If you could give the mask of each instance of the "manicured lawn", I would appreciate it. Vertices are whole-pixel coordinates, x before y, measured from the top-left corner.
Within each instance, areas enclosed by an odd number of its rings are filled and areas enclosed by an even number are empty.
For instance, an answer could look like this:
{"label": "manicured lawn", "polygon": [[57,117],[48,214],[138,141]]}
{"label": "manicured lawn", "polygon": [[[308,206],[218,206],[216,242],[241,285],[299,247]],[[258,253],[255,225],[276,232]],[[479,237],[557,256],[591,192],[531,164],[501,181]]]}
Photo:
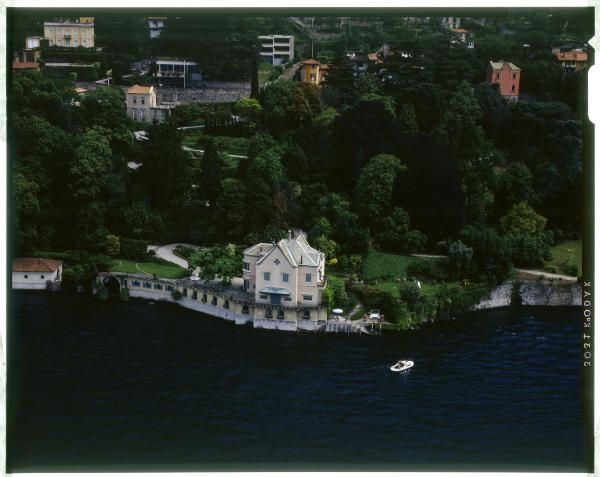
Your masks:
{"label": "manicured lawn", "polygon": [[204,145],[209,138],[213,139],[219,151],[222,152],[235,155],[248,155],[249,139],[244,137],[218,136],[211,136],[203,133],[201,129],[193,129],[184,131],[183,145],[196,149],[204,149]]}
{"label": "manicured lawn", "polygon": [[[421,295],[431,296],[435,295],[442,286],[445,285],[451,290],[459,289],[461,286],[460,282],[431,283],[426,283],[421,280]],[[390,293],[393,297],[398,298],[400,297],[399,288],[400,282],[386,281],[385,282],[381,282],[376,285],[369,285],[372,287],[379,290]]]}
{"label": "manicured lawn", "polygon": [[578,275],[580,275],[582,270],[582,244],[581,240],[570,241],[564,242],[551,248],[552,255],[553,259],[545,263],[545,267],[554,266],[560,271],[562,265],[567,264],[574,264],[578,270]]}
{"label": "manicured lawn", "polygon": [[389,279],[392,277],[399,278],[405,277],[407,273],[406,270],[409,264],[413,262],[425,260],[438,260],[434,258],[413,257],[409,256],[392,254],[381,252],[371,251],[364,260],[362,273],[364,280]]}
{"label": "manicured lawn", "polygon": [[176,265],[170,265],[151,262],[141,262],[137,263],[131,260],[119,259],[114,261],[110,271],[129,273],[135,273],[139,274],[143,272],[165,278],[181,278],[190,275],[189,271]]}
{"label": "manicured lawn", "polygon": [[442,284],[438,283],[436,284],[432,284],[421,282],[422,288],[422,295],[431,296],[437,294],[438,290],[443,286],[446,285],[449,291],[455,290],[460,288],[461,286],[460,282],[447,282]]}

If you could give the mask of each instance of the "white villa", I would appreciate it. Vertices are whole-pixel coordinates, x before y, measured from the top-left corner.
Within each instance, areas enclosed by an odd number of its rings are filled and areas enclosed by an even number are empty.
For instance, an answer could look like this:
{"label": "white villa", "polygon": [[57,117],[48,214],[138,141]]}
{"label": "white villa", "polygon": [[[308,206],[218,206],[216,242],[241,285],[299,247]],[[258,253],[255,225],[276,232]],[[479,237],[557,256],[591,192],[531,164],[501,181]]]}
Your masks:
{"label": "white villa", "polygon": [[325,255],[312,247],[308,243],[305,234],[301,233],[294,239],[290,231],[287,239],[283,239],[276,243],[259,243],[245,250],[243,267],[244,291],[253,294],[257,304],[267,304],[289,306],[320,306],[322,297],[322,291],[325,284]]}
{"label": "white villa", "polygon": [[53,260],[41,258],[15,258],[12,264],[12,289],[29,289],[38,290],[49,289],[53,290],[59,287],[62,279],[62,266],[63,262],[59,260]]}

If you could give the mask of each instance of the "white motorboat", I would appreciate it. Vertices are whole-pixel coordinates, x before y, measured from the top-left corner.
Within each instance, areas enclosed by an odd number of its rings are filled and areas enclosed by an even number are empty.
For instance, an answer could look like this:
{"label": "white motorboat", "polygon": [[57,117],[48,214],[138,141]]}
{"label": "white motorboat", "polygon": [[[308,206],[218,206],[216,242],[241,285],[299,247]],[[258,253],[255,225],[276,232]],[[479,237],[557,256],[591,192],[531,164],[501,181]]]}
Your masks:
{"label": "white motorboat", "polygon": [[405,371],[409,369],[414,366],[414,362],[413,361],[405,360],[401,360],[389,368],[392,370],[390,371],[398,372]]}

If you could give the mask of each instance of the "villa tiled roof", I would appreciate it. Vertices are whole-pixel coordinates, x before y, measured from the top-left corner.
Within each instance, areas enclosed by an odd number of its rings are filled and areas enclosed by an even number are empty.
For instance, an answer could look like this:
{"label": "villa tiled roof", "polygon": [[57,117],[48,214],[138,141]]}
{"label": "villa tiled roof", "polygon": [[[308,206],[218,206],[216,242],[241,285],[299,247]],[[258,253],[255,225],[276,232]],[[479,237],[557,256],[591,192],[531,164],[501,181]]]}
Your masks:
{"label": "villa tiled roof", "polygon": [[504,61],[505,60],[500,60],[495,62],[490,60],[490,64],[494,70],[499,70],[503,68],[505,64],[508,64],[511,70],[517,71],[521,71],[521,69],[512,63]]}
{"label": "villa tiled roof", "polygon": [[63,262],[59,260],[55,260],[40,258],[17,258],[13,260],[12,272],[54,272],[61,266]]}
{"label": "villa tiled roof", "polygon": [[39,63],[35,62],[13,62],[12,64],[12,68],[13,70],[22,69],[39,69]]}
{"label": "villa tiled roof", "polygon": [[150,93],[153,87],[151,86],[144,86],[134,85],[127,89],[127,94],[146,94]]}
{"label": "villa tiled roof", "polygon": [[313,59],[309,59],[302,62],[302,64],[314,65],[318,65],[321,63],[318,61]]}
{"label": "villa tiled roof", "polygon": [[261,253],[260,248],[266,253],[256,262],[259,264],[265,260],[268,255],[275,249],[279,249],[293,267],[303,266],[316,267],[319,265],[321,258],[321,253],[310,246],[306,240],[305,236],[301,234],[297,238],[291,239],[282,239],[274,245],[261,243],[249,248],[244,251],[244,254],[251,255],[257,255]]}
{"label": "villa tiled roof", "polygon": [[579,51],[570,51],[566,52],[559,52],[555,53],[556,58],[561,61],[580,61],[582,62],[587,61],[587,52]]}

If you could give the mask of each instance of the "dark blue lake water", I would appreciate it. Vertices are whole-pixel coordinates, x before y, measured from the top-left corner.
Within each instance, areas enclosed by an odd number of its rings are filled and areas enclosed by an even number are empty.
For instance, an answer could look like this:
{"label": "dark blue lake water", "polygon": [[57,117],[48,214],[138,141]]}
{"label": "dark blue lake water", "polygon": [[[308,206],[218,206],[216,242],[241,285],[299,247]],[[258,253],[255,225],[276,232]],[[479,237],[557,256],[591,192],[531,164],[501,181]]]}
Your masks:
{"label": "dark blue lake water", "polygon": [[[460,470],[585,470],[581,392],[580,326],[578,310],[532,309],[487,311],[404,334],[391,333],[379,337],[271,332],[242,327],[172,305],[137,301],[100,303],[88,297],[34,292],[14,292],[10,325],[8,471],[87,470],[335,469]],[[388,367],[402,357],[416,361],[413,369],[405,376],[390,372]]]}

